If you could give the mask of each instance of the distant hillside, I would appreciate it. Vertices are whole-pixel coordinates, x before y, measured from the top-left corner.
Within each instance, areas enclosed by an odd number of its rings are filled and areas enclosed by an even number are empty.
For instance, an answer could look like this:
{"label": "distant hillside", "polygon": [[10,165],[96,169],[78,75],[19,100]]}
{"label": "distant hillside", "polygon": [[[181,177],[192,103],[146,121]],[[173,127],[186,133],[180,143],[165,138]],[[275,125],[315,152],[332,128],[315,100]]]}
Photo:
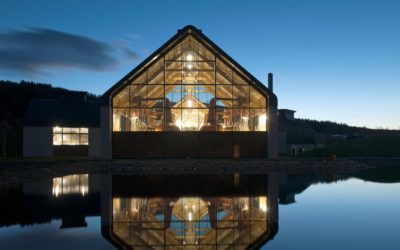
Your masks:
{"label": "distant hillside", "polygon": [[0,157],[13,157],[22,155],[22,125],[23,119],[31,99],[36,98],[52,98],[59,99],[63,98],[81,100],[99,100],[99,97],[93,94],[81,91],[73,91],[58,87],[54,87],[50,84],[39,83],[23,81],[19,83],[10,81],[0,81]]}
{"label": "distant hillside", "polygon": [[84,99],[85,97],[89,100],[95,100],[99,98],[93,94],[81,91],[73,91],[58,87],[54,87],[50,84],[38,83],[23,81],[19,83],[8,81],[0,81],[0,120],[10,121],[19,118],[23,118],[30,101],[33,98],[53,98]]}
{"label": "distant hillside", "polygon": [[295,119],[301,122],[312,128],[316,133],[323,134],[332,135],[336,134],[347,135],[350,137],[348,138],[368,135],[372,135],[393,134],[400,134],[400,130],[375,129],[372,129],[364,127],[349,126],[349,125],[343,123],[339,123],[328,121],[322,121],[307,119]]}
{"label": "distant hillside", "polygon": [[373,135],[351,140],[348,140],[340,144],[331,145],[321,148],[316,149],[312,151],[305,152],[300,156],[321,157],[335,155],[339,157],[400,157],[400,135]]}

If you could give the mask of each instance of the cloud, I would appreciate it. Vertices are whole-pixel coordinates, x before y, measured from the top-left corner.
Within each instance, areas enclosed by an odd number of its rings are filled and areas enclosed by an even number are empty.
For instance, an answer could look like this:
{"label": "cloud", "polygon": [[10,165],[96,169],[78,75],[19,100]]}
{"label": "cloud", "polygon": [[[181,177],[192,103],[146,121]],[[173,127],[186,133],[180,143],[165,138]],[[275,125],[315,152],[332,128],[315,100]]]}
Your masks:
{"label": "cloud", "polygon": [[20,73],[33,74],[44,73],[50,69],[59,68],[73,68],[96,71],[102,71],[114,69],[118,66],[117,54],[121,52],[124,57],[137,59],[137,54],[130,50],[126,45],[122,47],[120,46],[115,47],[110,44],[92,39],[88,37],[67,33],[49,29],[37,28],[30,28],[25,30],[11,30],[0,32],[0,70],[14,71]]}

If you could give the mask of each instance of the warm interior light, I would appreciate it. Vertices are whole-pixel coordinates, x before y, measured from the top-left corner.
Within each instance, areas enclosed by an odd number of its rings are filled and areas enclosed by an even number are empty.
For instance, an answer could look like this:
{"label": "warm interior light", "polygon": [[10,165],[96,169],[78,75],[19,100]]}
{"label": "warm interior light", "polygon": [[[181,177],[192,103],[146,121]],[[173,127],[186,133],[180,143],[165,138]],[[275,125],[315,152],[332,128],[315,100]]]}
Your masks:
{"label": "warm interior light", "polygon": [[265,131],[266,129],[267,116],[264,112],[264,114],[261,114],[258,118],[258,131]]}
{"label": "warm interior light", "polygon": [[191,70],[193,66],[190,62],[188,65],[187,63],[187,67],[190,71]]}
{"label": "warm interior light", "polygon": [[190,53],[188,53],[186,57],[186,60],[189,61],[193,61],[193,55]]}
{"label": "warm interior light", "polygon": [[265,197],[259,197],[259,206],[260,210],[264,211],[262,212],[267,212],[268,209],[267,204],[267,198]]}

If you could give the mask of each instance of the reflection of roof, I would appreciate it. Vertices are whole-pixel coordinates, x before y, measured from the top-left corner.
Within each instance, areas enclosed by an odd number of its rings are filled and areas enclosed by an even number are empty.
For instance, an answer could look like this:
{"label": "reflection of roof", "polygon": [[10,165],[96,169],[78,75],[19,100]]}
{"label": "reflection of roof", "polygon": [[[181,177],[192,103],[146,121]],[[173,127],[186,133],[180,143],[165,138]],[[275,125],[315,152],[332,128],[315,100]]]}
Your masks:
{"label": "reflection of roof", "polygon": [[100,127],[100,115],[99,102],[95,102],[71,100],[45,99],[32,99],[27,110],[24,121],[24,125],[29,126],[61,126],[84,127]]}

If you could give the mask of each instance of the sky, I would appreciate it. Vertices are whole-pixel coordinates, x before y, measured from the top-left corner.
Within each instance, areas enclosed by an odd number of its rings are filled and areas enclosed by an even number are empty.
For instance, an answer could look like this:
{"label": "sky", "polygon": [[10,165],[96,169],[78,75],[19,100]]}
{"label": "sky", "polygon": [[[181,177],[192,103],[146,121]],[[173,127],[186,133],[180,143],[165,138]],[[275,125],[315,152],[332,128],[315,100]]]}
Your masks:
{"label": "sky", "polygon": [[359,126],[400,129],[400,0],[321,0],[209,1],[205,0],[167,1],[128,1],[34,0],[0,0],[0,79],[16,81],[27,80],[48,83],[56,86],[102,94],[177,32],[181,28],[189,24],[194,25],[258,79],[266,85],[268,72],[274,73],[274,91],[278,97],[279,107],[296,110],[296,117],[333,121]]}

